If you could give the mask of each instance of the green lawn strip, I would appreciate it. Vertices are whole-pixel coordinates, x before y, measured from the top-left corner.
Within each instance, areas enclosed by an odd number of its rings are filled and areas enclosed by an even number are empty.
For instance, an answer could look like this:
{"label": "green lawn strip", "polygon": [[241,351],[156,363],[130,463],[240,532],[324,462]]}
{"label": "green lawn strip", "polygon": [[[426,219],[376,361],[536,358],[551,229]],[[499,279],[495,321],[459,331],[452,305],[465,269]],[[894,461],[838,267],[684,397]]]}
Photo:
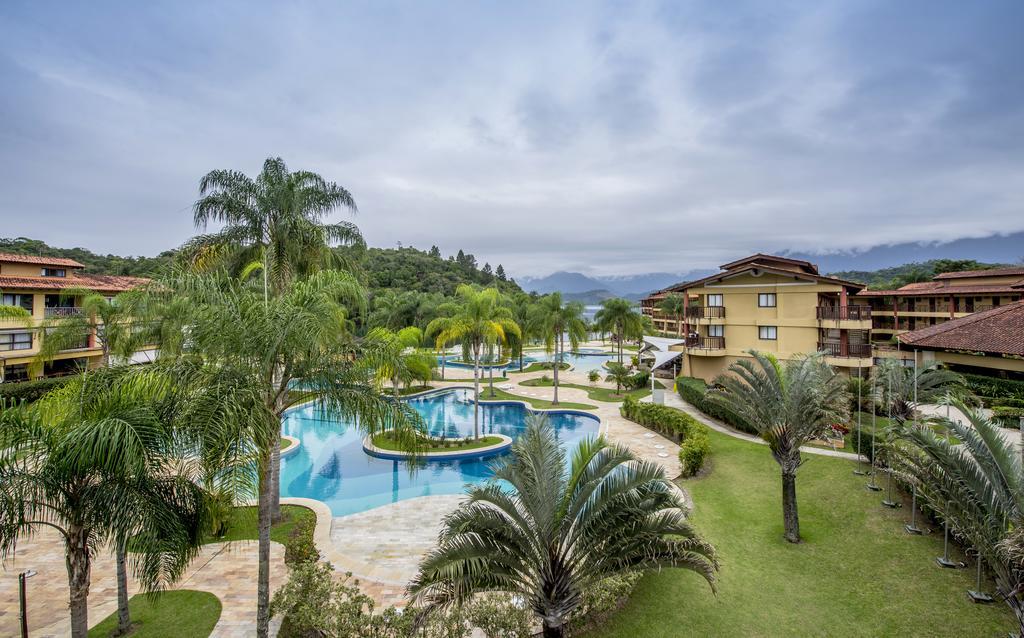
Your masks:
{"label": "green lawn strip", "polygon": [[280,440],[280,449],[284,449],[290,446],[291,445],[291,441],[290,440],[283,437],[281,437]]}
{"label": "green lawn strip", "polygon": [[[713,450],[708,476],[682,482],[696,505],[690,520],[717,549],[721,563],[717,597],[697,574],[669,569],[646,576],[623,608],[586,638],[627,638],[678,635],[707,636],[1004,636],[1016,626],[1006,605],[977,605],[969,601],[965,591],[974,588],[975,569],[947,570],[937,567],[933,559],[943,553],[941,528],[925,536],[909,536],[902,527],[909,519],[909,497],[901,510],[889,510],[879,503],[885,495],[864,490],[865,478],[852,475],[853,461],[808,454],[798,474],[797,488],[803,544],[793,545],[783,541],[779,469],[766,448],[709,430]],[[983,586],[990,592],[994,591],[990,581]]]}
{"label": "green lawn strip", "polygon": [[[446,378],[442,379],[438,378],[439,381],[463,383],[473,383],[473,377],[465,378]],[[493,378],[494,383],[502,382],[506,382],[510,379],[504,376],[498,377],[497,376]],[[489,382],[490,380],[486,375],[482,375],[480,378],[481,385]]]}
{"label": "green lawn strip", "polygon": [[493,397],[490,390],[486,388],[481,388],[480,393],[480,401],[495,400],[512,400],[525,402],[538,409],[558,409],[563,408],[568,409],[591,410],[596,410],[597,406],[586,404],[568,402],[560,401],[558,405],[553,405],[551,401],[536,398],[517,395],[495,388]]}
{"label": "green lawn strip", "polygon": [[[228,542],[246,540],[257,540],[257,508],[253,506],[234,507],[228,526],[227,533],[222,537],[204,536],[204,543]],[[271,540],[282,544],[286,544],[292,531],[297,523],[303,519],[310,519],[315,523],[316,514],[308,508],[296,505],[281,505],[282,520],[271,527]]]}
{"label": "green lawn strip", "polygon": [[406,388],[399,388],[399,396],[404,396],[428,391],[434,389],[433,386],[425,385],[420,385],[418,386],[413,386]]}
{"label": "green lawn strip", "polygon": [[[502,438],[495,436],[485,436],[477,441],[471,441],[467,443],[463,443],[463,439],[448,439],[450,444],[448,447],[438,444],[434,441],[427,447],[422,450],[424,452],[453,452],[471,450],[496,445],[502,442]],[[372,441],[375,446],[381,449],[391,451],[405,451],[394,438],[387,434],[379,434],[374,437]]]}
{"label": "green lawn strip", "polygon": [[[209,636],[220,617],[222,608],[220,600],[212,593],[192,590],[168,590],[155,595],[137,594],[128,599],[133,628],[127,636],[134,638],[177,638],[183,636],[202,638]],[[89,638],[109,638],[117,628],[117,612],[115,611],[88,631]]]}
{"label": "green lawn strip", "polygon": [[[559,382],[559,388],[573,388],[583,390],[587,392],[590,399],[604,402],[620,402],[624,400],[626,396],[632,396],[635,400],[648,396],[651,391],[649,387],[642,388],[630,391],[626,391],[621,394],[616,394],[615,389],[578,384]],[[536,378],[520,382],[518,385],[526,387],[553,387],[553,381],[549,379],[545,382],[543,379]],[[660,381],[656,381],[657,386],[664,389],[664,385]]]}
{"label": "green lawn strip", "polygon": [[[550,364],[550,362],[533,362],[520,371],[518,367],[508,369],[506,373],[521,374],[545,371],[553,372],[553,368]],[[569,363],[562,362],[559,367],[559,370],[567,370],[571,367]]]}

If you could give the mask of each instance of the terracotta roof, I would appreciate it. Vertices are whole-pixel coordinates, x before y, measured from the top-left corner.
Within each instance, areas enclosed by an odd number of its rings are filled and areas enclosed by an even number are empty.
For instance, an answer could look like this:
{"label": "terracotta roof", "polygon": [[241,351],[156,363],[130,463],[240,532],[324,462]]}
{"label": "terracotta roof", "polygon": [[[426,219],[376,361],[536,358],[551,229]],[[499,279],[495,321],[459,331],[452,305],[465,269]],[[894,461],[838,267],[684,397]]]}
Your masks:
{"label": "terracotta roof", "polygon": [[150,281],[146,278],[79,273],[75,273],[67,277],[34,277],[6,276],[0,275],[0,290],[64,290],[78,288],[93,290],[100,292],[122,292],[137,287]]}
{"label": "terracotta roof", "polygon": [[984,270],[964,271],[949,272],[936,275],[934,279],[938,280],[947,279],[975,277],[1007,276],[1018,275],[1024,277],[1024,266],[1014,266],[1016,267],[997,268]]}
{"label": "terracotta roof", "polygon": [[1011,284],[985,284],[958,286],[945,286],[937,282],[923,282],[919,284],[909,284],[896,290],[865,290],[858,292],[856,296],[867,297],[896,296],[943,296],[1004,294],[1009,295],[1018,294],[1024,294],[1024,282],[1018,282]]}
{"label": "terracotta roof", "polygon": [[85,268],[83,264],[71,259],[55,257],[47,257],[6,253],[0,253],[0,262],[18,263],[35,264],[49,266],[62,266],[72,268]]}
{"label": "terracotta roof", "polygon": [[[796,271],[780,268],[772,267],[757,263],[751,263],[741,268],[725,271],[697,280],[681,283],[666,289],[666,291],[680,291],[700,286],[706,283],[728,277],[735,276],[753,270],[757,270],[785,276],[796,277],[813,280],[817,282],[833,283],[862,289],[864,284],[839,279],[813,273]],[[772,284],[764,284],[768,287]]]}
{"label": "terracotta roof", "polygon": [[932,326],[899,335],[898,339],[903,344],[931,349],[976,351],[995,354],[1007,354],[1024,356],[1024,300],[980,312]]}
{"label": "terracotta roof", "polygon": [[809,261],[801,260],[761,253],[759,253],[719,266],[724,271],[742,265],[755,262],[761,263],[774,261],[780,263],[794,265],[801,267],[811,273],[817,274],[818,270],[817,266]]}

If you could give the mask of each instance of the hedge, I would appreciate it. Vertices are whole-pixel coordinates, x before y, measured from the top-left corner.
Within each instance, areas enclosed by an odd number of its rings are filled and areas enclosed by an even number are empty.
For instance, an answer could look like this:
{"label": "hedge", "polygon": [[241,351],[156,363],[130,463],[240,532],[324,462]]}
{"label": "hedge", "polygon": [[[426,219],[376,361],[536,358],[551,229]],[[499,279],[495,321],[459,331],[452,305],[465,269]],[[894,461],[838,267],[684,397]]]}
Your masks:
{"label": "hedge", "polygon": [[974,374],[962,374],[968,387],[974,394],[980,397],[992,399],[1015,399],[1024,400],[1024,381],[1018,381]]}
{"label": "hedge", "polygon": [[690,433],[700,426],[699,422],[684,412],[667,406],[644,402],[640,403],[632,395],[627,395],[621,407],[620,411],[625,418],[657,431],[664,435],[672,438],[678,442],[686,439]]}
{"label": "hedge", "polygon": [[1019,426],[1020,418],[1024,416],[1024,408],[1012,407],[995,407],[992,409],[993,419],[1003,427],[1015,428]]}
{"label": "hedge", "polygon": [[679,453],[679,459],[685,476],[692,476],[699,472],[711,450],[710,440],[704,426],[698,425],[682,443]]}
{"label": "hedge", "polygon": [[33,403],[50,391],[66,384],[74,377],[65,375],[64,377],[52,377],[20,382],[7,382],[0,384],[0,399],[9,402],[18,402]]}
{"label": "hedge", "polygon": [[676,380],[677,390],[682,398],[707,415],[726,423],[738,430],[752,434],[757,435],[758,431],[739,416],[727,408],[709,400],[706,394],[707,390],[707,384],[698,378],[680,376]]}

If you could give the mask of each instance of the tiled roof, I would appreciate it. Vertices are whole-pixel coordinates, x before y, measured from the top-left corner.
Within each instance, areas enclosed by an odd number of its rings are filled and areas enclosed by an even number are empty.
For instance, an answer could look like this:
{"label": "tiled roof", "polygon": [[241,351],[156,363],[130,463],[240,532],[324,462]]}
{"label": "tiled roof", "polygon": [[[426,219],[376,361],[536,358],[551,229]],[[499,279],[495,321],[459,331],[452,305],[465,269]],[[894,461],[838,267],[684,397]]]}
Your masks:
{"label": "tiled roof", "polygon": [[907,345],[933,349],[977,351],[996,354],[1007,354],[1024,356],[1024,300],[932,326],[899,335],[899,341]]}
{"label": "tiled roof", "polygon": [[922,282],[918,284],[910,284],[895,290],[864,290],[856,294],[860,297],[919,296],[982,295],[1000,294],[1005,295],[1024,294],[1024,281],[1007,284],[986,284],[955,286],[945,286],[938,282]]}
{"label": "tiled roof", "polygon": [[62,266],[72,268],[85,268],[83,264],[71,259],[55,257],[47,257],[6,253],[0,253],[0,262],[18,263],[35,264],[47,266]]}
{"label": "tiled roof", "polygon": [[122,292],[137,287],[150,281],[149,279],[136,277],[75,273],[67,277],[40,277],[0,276],[0,290],[64,290],[78,288],[92,290],[99,292]]}
{"label": "tiled roof", "polygon": [[934,279],[938,280],[949,279],[975,277],[1009,276],[1018,275],[1024,277],[1024,266],[1011,267],[982,270],[949,272],[936,275]]}
{"label": "tiled roof", "polygon": [[735,267],[749,263],[760,263],[764,265],[768,265],[772,262],[797,266],[810,273],[817,274],[818,270],[817,266],[809,261],[801,260],[761,253],[755,254],[720,266],[721,270],[725,271]]}

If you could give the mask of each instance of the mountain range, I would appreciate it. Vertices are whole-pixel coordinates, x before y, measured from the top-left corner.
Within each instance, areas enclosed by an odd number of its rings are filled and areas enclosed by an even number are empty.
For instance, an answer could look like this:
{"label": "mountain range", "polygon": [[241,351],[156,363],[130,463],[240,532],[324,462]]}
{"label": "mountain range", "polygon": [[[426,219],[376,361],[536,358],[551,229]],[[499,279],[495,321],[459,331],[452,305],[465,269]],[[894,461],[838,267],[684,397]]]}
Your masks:
{"label": "mountain range", "polygon": [[693,270],[683,273],[671,273],[663,272],[624,276],[591,277],[577,272],[559,271],[543,277],[524,277],[516,280],[525,291],[546,294],[557,291],[562,292],[567,300],[580,301],[586,304],[595,304],[609,297],[621,297],[634,300],[639,300],[650,292],[684,281],[695,279],[712,274],[714,270]]}

